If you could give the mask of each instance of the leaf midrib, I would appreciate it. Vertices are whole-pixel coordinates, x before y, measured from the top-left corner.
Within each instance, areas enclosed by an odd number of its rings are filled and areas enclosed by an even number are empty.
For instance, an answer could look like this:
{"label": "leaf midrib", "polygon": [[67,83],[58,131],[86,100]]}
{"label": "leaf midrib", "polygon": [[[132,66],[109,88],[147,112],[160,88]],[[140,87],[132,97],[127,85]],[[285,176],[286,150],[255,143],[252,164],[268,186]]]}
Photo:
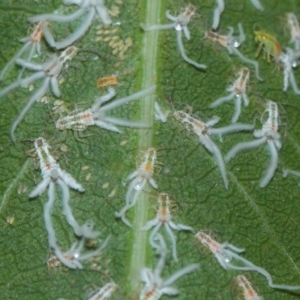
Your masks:
{"label": "leaf midrib", "polygon": [[[135,215],[132,228],[133,232],[133,239],[130,263],[129,275],[130,281],[130,289],[134,292],[138,291],[140,283],[139,284],[140,271],[146,264],[146,257],[148,241],[147,235],[147,231],[141,231],[142,226],[146,223],[148,214],[148,202],[149,194],[141,192],[139,196],[135,210]],[[142,84],[142,90],[155,84],[157,60],[158,44],[158,31],[144,32],[142,47],[142,74],[141,78]],[[141,119],[149,123],[151,127],[139,131],[138,150],[144,150],[152,146],[153,138],[153,125],[154,119],[153,110],[155,98],[155,92],[143,98],[141,105]],[[160,14],[162,5],[160,0],[147,0],[144,24],[156,24],[160,23]]]}

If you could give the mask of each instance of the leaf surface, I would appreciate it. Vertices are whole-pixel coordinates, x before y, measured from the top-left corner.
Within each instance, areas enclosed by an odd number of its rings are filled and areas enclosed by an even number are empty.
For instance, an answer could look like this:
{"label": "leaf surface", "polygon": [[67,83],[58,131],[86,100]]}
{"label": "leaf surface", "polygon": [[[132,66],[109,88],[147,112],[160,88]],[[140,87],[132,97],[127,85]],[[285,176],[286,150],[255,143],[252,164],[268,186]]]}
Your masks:
{"label": "leaf surface", "polygon": [[[252,124],[255,120],[255,127],[260,128],[260,117],[264,110],[265,98],[279,103],[282,122],[281,130],[283,146],[279,153],[279,166],[273,178],[266,188],[259,188],[259,182],[269,162],[269,154],[266,147],[240,153],[226,165],[230,190],[225,190],[219,170],[209,152],[172,117],[172,110],[192,109],[193,114],[205,121],[217,114],[222,119],[215,127],[228,125],[234,110],[232,101],[210,110],[209,104],[226,93],[226,89],[243,63],[236,57],[228,54],[227,50],[203,40],[204,33],[211,25],[215,1],[193,2],[199,15],[190,22],[191,40],[183,39],[186,53],[193,60],[207,65],[207,71],[200,71],[183,61],[177,48],[175,30],[145,33],[139,27],[139,23],[168,23],[164,13],[168,9],[172,15],[178,14],[183,5],[181,1],[123,1],[105,1],[110,10],[119,9],[120,13],[112,17],[114,23],[108,28],[97,28],[102,23],[96,20],[85,36],[75,45],[82,50],[69,64],[69,68],[60,76],[66,80],[60,86],[62,97],[70,110],[90,107],[95,98],[106,93],[96,87],[97,78],[117,73],[121,83],[116,87],[118,99],[155,83],[157,87],[156,95],[113,110],[113,115],[129,119],[146,119],[154,124],[151,129],[142,130],[122,128],[122,135],[93,127],[84,131],[83,142],[79,142],[72,132],[55,132],[54,120],[60,117],[51,110],[56,99],[49,90],[49,104],[36,103],[16,130],[17,144],[11,144],[8,133],[11,123],[31,94],[27,87],[14,90],[0,100],[1,121],[0,182],[1,249],[0,254],[0,293],[7,299],[83,299],[89,292],[113,279],[120,287],[112,299],[136,299],[141,285],[138,281],[138,270],[142,267],[154,268],[157,260],[148,242],[148,233],[139,231],[140,226],[155,216],[157,192],[147,185],[136,208],[127,214],[134,225],[132,230],[115,218],[114,213],[123,207],[127,188],[126,177],[136,169],[140,151],[150,147],[161,149],[159,160],[162,164],[153,175],[159,186],[159,191],[169,193],[174,198],[177,207],[173,222],[192,226],[195,231],[206,229],[214,233],[220,242],[228,241],[234,245],[246,249],[243,257],[269,271],[276,284],[300,285],[299,240],[299,179],[294,177],[282,178],[282,169],[300,170],[299,156],[300,150],[299,100],[290,87],[287,93],[282,92],[283,72],[259,56],[260,72],[264,82],[258,82],[252,73],[248,93],[250,105],[242,110],[239,122]],[[58,151],[60,165],[85,187],[86,193],[71,192],[71,204],[76,219],[82,224],[89,219],[93,220],[103,239],[111,234],[111,240],[100,261],[87,263],[83,270],[49,270],[46,263],[49,256],[48,242],[43,217],[43,205],[47,200],[47,193],[33,200],[28,198],[29,193],[41,179],[40,171],[34,169],[33,159],[25,155],[33,146],[32,140],[39,136],[53,140],[53,146],[63,143],[67,146],[68,152]],[[232,299],[231,286],[232,279],[239,272],[223,270],[211,253],[200,250],[191,232],[176,232],[179,263],[175,263],[170,256],[163,274],[164,278],[190,263],[200,263],[200,270],[181,279],[175,284],[180,293],[177,299]],[[239,1],[227,0],[221,20],[219,32],[227,35],[227,26],[233,26],[237,31],[237,23],[242,22],[247,39],[239,49],[246,56],[254,60],[257,46],[253,38],[253,25],[258,24],[267,31],[276,33],[280,44],[289,45],[289,33],[283,29],[285,12],[297,11],[300,1],[261,0],[265,12],[257,11],[248,0]],[[75,6],[63,6],[60,1],[3,1],[0,5],[0,30],[3,34],[0,50],[0,70],[21,46],[19,40],[27,35],[27,18],[36,14],[52,12],[57,9],[60,14],[68,14],[75,10]],[[58,188],[52,219],[61,248],[67,250],[76,239],[62,212]],[[251,280],[265,299],[298,299],[300,294],[270,289],[262,275],[251,273]],[[213,138],[224,156],[236,143],[254,139],[250,131],[224,136],[221,143],[217,137]],[[171,111],[167,123],[153,122],[153,100],[158,101],[164,111]],[[131,38],[133,43],[124,54],[124,60],[110,43],[114,35],[119,42]],[[60,40],[78,26],[79,22],[63,25],[53,24],[52,29]],[[13,66],[0,87],[5,87],[16,79],[19,69]],[[42,57],[34,58],[37,63],[43,61],[55,52],[42,42]],[[300,84],[299,70],[294,69],[296,80]],[[13,224],[8,224],[6,219],[13,216],[15,220]],[[24,77],[33,74],[26,70]],[[169,251],[171,246],[166,235]]]}

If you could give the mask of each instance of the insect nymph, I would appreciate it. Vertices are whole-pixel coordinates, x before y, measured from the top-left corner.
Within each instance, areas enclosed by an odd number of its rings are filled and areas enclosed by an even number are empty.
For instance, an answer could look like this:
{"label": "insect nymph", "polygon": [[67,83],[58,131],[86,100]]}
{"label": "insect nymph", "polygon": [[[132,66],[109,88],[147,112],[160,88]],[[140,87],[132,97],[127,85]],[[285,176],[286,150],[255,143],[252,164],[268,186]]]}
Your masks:
{"label": "insect nymph", "polygon": [[104,0],[63,0],[64,4],[69,5],[75,4],[79,6],[79,9],[72,14],[66,16],[62,15],[54,14],[47,14],[37,15],[28,19],[30,22],[45,21],[50,21],[62,23],[66,23],[71,22],[77,19],[86,12],[86,16],[80,26],[71,34],[66,38],[59,42],[55,42],[54,38],[52,34],[49,30],[44,30],[44,34],[47,41],[50,46],[58,49],[62,49],[67,47],[71,45],[79,39],[84,35],[91,25],[94,18],[98,15],[104,24],[108,25],[112,22],[106,8],[104,4]]}
{"label": "insect nymph", "polygon": [[171,285],[181,277],[187,274],[195,271],[200,268],[198,264],[192,264],[185,267],[177,271],[165,280],[160,277],[166,262],[167,250],[165,242],[163,238],[160,234],[156,234],[156,238],[159,243],[156,249],[156,253],[158,253],[160,257],[154,270],[147,268],[142,268],[141,273],[140,280],[146,284],[141,291],[140,294],[139,300],[159,300],[163,294],[173,296],[171,295],[176,295],[179,293],[178,289],[172,286]]}
{"label": "insect nymph", "polygon": [[56,128],[60,130],[71,129],[77,131],[83,131],[89,126],[95,125],[104,129],[116,132],[122,132],[114,125],[118,125],[130,127],[146,127],[149,125],[142,121],[131,121],[106,115],[106,112],[110,110],[133,101],[137,100],[142,97],[151,93],[155,90],[155,85],[141,91],[120,99],[118,99],[108,104],[104,105],[103,104],[111,99],[117,94],[113,88],[108,88],[108,93],[103,96],[96,99],[93,105],[90,109],[80,111],[76,110],[66,116],[61,118],[56,121]]}
{"label": "insect nymph", "polygon": [[151,232],[149,240],[152,247],[155,248],[156,244],[154,240],[156,234],[160,228],[160,227],[164,226],[172,244],[172,252],[174,260],[176,261],[178,260],[177,256],[176,245],[176,238],[171,230],[184,230],[193,231],[192,227],[182,224],[176,224],[172,221],[171,208],[170,210],[171,202],[169,195],[164,193],[160,193],[158,199],[158,203],[159,207],[158,208],[156,217],[152,220],[148,221],[142,228],[142,230],[148,230],[154,227]]}
{"label": "insect nymph", "polygon": [[214,101],[214,102],[209,106],[213,108],[233,99],[234,99],[235,105],[235,112],[231,120],[232,124],[233,123],[237,122],[241,112],[241,101],[243,98],[244,106],[248,106],[249,102],[249,100],[246,93],[246,89],[247,83],[249,79],[249,74],[250,72],[248,68],[243,67],[239,72],[238,77],[232,85],[227,88],[227,91],[231,93],[228,96],[222,97]]}
{"label": "insect nymph", "polygon": [[119,213],[115,213],[116,217],[120,217],[126,225],[131,226],[131,225],[125,216],[125,213],[135,205],[137,201],[139,195],[145,186],[148,181],[152,187],[156,189],[159,187],[153,177],[155,165],[157,157],[157,150],[154,148],[149,148],[144,154],[143,158],[143,162],[139,166],[137,170],[136,170],[127,177],[127,180],[131,180],[126,195],[125,199],[126,203],[124,207],[123,207]]}
{"label": "insect nymph", "polygon": [[[0,74],[0,81],[2,81],[4,77],[4,76],[10,67],[15,63],[17,59],[21,57],[21,55],[29,49],[29,54],[26,61],[30,62],[35,54],[41,55],[41,46],[40,42],[43,35],[42,25],[43,26],[48,26],[43,22],[39,22],[35,27],[31,35],[27,37],[21,39],[21,42],[25,43],[21,49],[15,55],[6,65],[3,69]],[[21,77],[22,73],[22,71],[19,76],[19,78]]]}
{"label": "insect nymph", "polygon": [[235,281],[242,293],[245,300],[263,300],[263,298],[257,294],[257,293],[252,286],[251,282],[243,275],[238,275],[235,279]]}
{"label": "insect nymph", "polygon": [[190,21],[190,20],[195,13],[196,8],[193,5],[189,4],[188,6],[184,8],[183,12],[181,13],[177,16],[176,17],[170,14],[169,11],[166,11],[166,15],[167,19],[168,19],[174,23],[159,25],[161,24],[147,26],[143,24],[140,24],[143,30],[146,31],[159,30],[170,29],[175,28],[177,36],[177,45],[179,49],[181,55],[184,60],[190,64],[194,65],[196,67],[201,69],[205,69],[207,65],[200,64],[188,58],[185,52],[182,40],[182,34],[181,32],[183,31],[185,36],[189,41],[190,37],[190,33],[189,30],[187,26]]}
{"label": "insect nymph", "polygon": [[77,53],[79,49],[74,46],[72,46],[62,51],[59,57],[55,54],[47,61],[42,64],[38,64],[34,63],[21,59],[16,59],[16,63],[23,67],[32,71],[37,71],[33,75],[14,82],[2,90],[0,92],[0,98],[2,97],[15,88],[23,86],[27,86],[32,83],[39,79],[43,78],[43,82],[41,86],[30,97],[26,104],[21,111],[13,123],[10,130],[11,138],[15,143],[15,137],[14,132],[16,128],[23,119],[33,104],[38,101],[46,94],[50,87],[54,95],[58,97],[61,95],[58,81],[58,77],[63,69],[65,63],[73,58]]}
{"label": "insect nymph", "polygon": [[246,38],[244,33],[243,28],[241,23],[238,23],[239,35],[238,37],[234,37],[233,34],[234,30],[232,26],[228,27],[229,30],[228,35],[221,35],[215,32],[211,31],[206,31],[204,37],[209,40],[215,43],[217,43],[221,45],[227,49],[229,54],[233,54],[237,55],[240,59],[246,63],[251,64],[254,66],[255,70],[255,74],[258,80],[262,80],[262,79],[259,74],[259,66],[258,62],[245,57],[237,48],[244,42]]}
{"label": "insect nymph", "polygon": [[51,214],[55,199],[55,186],[56,184],[60,186],[62,193],[63,212],[72,228],[77,236],[82,236],[88,238],[95,238],[99,235],[99,231],[93,231],[93,225],[88,225],[86,222],[84,225],[80,226],[74,217],[69,202],[70,195],[68,186],[81,192],[85,191],[83,187],[68,173],[61,169],[59,165],[51,154],[49,145],[43,137],[38,137],[34,143],[35,149],[40,163],[40,167],[43,179],[28,196],[32,198],[41,195],[48,187],[48,201],[44,206],[44,216],[45,224],[48,235],[49,246],[54,249],[56,255],[64,264],[70,268],[79,268],[81,267],[80,263],[75,260],[74,261],[70,261],[65,258],[58,246],[51,218]]}
{"label": "insect nymph", "polygon": [[[266,270],[261,267],[255,265],[251,262],[239,255],[246,250],[237,247],[227,242],[220,243],[213,239],[210,235],[203,231],[199,231],[195,236],[198,241],[212,252],[219,263],[225,270],[229,270],[252,271],[257,272],[266,278],[270,287],[275,288],[287,290],[299,290],[300,286],[296,286],[282,285],[274,284],[271,276]],[[235,261],[239,262],[239,265],[232,263]]]}

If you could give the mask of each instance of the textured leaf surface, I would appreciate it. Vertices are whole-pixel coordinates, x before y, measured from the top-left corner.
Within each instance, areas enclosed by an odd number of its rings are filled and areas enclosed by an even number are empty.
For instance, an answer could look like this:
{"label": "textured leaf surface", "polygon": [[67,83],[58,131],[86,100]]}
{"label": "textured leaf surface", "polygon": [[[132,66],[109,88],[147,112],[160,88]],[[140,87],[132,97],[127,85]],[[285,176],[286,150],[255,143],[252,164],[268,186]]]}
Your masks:
{"label": "textured leaf surface", "polygon": [[[221,242],[227,241],[246,250],[244,257],[272,273],[274,283],[300,285],[299,238],[299,179],[292,177],[282,179],[282,170],[286,168],[300,170],[299,99],[290,88],[287,93],[282,93],[282,72],[259,56],[262,83],[251,77],[250,105],[242,111],[240,122],[253,123],[254,118],[260,119],[265,98],[281,103],[283,147],[279,153],[280,163],[274,178],[266,188],[259,188],[259,181],[269,162],[269,153],[264,147],[241,153],[227,165],[230,190],[225,191],[219,170],[210,154],[170,116],[166,124],[155,122],[151,130],[124,129],[122,135],[95,128],[85,131],[84,143],[76,141],[73,132],[55,133],[53,121],[59,117],[51,112],[55,98],[49,91],[50,104],[36,103],[15,132],[19,142],[14,146],[9,139],[8,132],[13,119],[26,102],[30,93],[25,87],[14,91],[0,100],[1,121],[0,182],[1,197],[0,202],[1,229],[0,242],[0,294],[7,299],[83,299],[94,286],[101,286],[112,278],[120,287],[113,299],[136,299],[138,284],[136,280],[134,251],[142,251],[138,263],[154,268],[156,259],[148,243],[145,232],[140,238],[137,229],[131,230],[113,216],[123,205],[127,186],[123,184],[128,174],[135,169],[139,151],[147,147],[165,148],[159,160],[163,164],[155,176],[159,189],[172,195],[178,208],[173,221],[191,226],[196,230],[205,229],[212,230]],[[153,1],[150,6],[144,1],[131,0],[121,5],[119,1],[106,1],[109,8],[116,6],[121,10],[109,30],[117,29],[116,33],[100,33],[104,41],[96,43],[98,22],[94,22],[87,35],[76,45],[82,49],[62,76],[66,81],[61,85],[62,99],[72,108],[89,108],[95,97],[104,94],[96,85],[97,78],[119,72],[120,81],[116,95],[120,97],[139,91],[145,84],[157,82],[157,99],[164,110],[172,110],[170,100],[176,109],[194,108],[192,113],[206,120],[215,115],[222,117],[217,127],[229,124],[233,111],[233,103],[227,103],[215,109],[209,109],[209,104],[226,93],[226,89],[243,63],[223,49],[203,40],[204,32],[211,24],[215,1],[193,2],[201,16],[192,20],[190,26],[191,40],[184,42],[188,56],[208,67],[206,71],[199,71],[183,61],[177,49],[174,30],[159,32],[157,44],[149,45],[156,37],[145,39],[145,35],[139,28],[139,23],[154,19],[161,23],[167,23],[164,13],[168,8],[175,16],[183,5],[181,1]],[[49,252],[42,211],[47,198],[46,193],[37,199],[29,200],[28,194],[40,180],[40,171],[34,169],[33,160],[24,153],[32,148],[31,140],[39,136],[54,140],[54,147],[61,142],[69,148],[64,154],[59,150],[61,167],[71,173],[86,189],[84,195],[71,190],[71,204],[75,215],[81,224],[91,218],[101,232],[101,238],[113,235],[96,271],[89,262],[83,270],[49,270],[46,263]],[[202,266],[199,271],[179,280],[176,284],[180,292],[178,299],[232,299],[230,284],[237,272],[223,270],[212,255],[198,248],[191,233],[176,232],[179,262],[175,263],[170,257],[164,273],[164,278],[188,264],[197,262]],[[283,29],[284,12],[298,11],[300,4],[299,0],[281,1],[261,1],[266,11],[256,11],[249,0],[238,1],[228,0],[221,19],[220,32],[226,35],[228,25],[236,28],[238,21],[243,23],[247,39],[239,50],[252,60],[257,47],[253,40],[253,27],[255,23],[278,36],[280,43],[287,45],[290,37]],[[72,12],[75,8],[62,6],[60,1],[13,1],[3,0],[0,5],[0,29],[1,35],[0,70],[20,47],[19,39],[27,35],[27,17],[57,10],[65,14]],[[61,210],[60,195],[58,192],[52,220],[62,248],[67,250],[76,239]],[[298,299],[300,294],[277,291],[269,288],[263,276],[251,273],[252,281],[266,299]],[[114,115],[139,120],[153,99],[148,102],[134,103],[113,111]],[[106,37],[119,36],[121,41],[131,37],[134,43],[126,53],[123,62],[113,51]],[[238,133],[223,137],[223,143],[215,139],[224,155],[236,143],[253,139],[252,133]],[[142,196],[145,204],[137,207],[138,212],[143,208],[146,220],[153,218],[157,193],[148,187]],[[53,24],[53,29],[59,37],[64,37],[76,27],[76,22],[64,27]],[[153,52],[158,51],[153,65],[154,73],[149,72],[145,47],[153,47]],[[17,78],[18,68],[14,66],[7,75],[1,87],[8,85]],[[40,62],[53,53],[43,42]],[[140,216],[132,211],[127,215],[132,222]],[[13,225],[6,222],[7,216],[16,217]],[[300,84],[299,70],[295,70],[296,81]],[[152,119],[151,108],[147,118]],[[256,129],[261,123],[256,119]]]}

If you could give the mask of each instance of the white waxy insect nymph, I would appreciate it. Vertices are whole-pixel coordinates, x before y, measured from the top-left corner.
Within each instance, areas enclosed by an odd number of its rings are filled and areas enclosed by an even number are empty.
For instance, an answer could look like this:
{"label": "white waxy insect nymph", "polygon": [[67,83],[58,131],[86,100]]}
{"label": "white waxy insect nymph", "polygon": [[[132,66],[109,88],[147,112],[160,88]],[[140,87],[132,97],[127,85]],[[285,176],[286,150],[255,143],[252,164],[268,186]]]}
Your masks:
{"label": "white waxy insect nymph", "polygon": [[235,279],[235,284],[236,282],[237,286],[241,291],[244,298],[244,300],[263,300],[263,297],[259,296],[252,286],[251,282],[243,275],[238,275]]}
{"label": "white waxy insect nymph", "polygon": [[253,134],[258,140],[246,142],[239,143],[231,149],[225,157],[225,161],[229,161],[236,156],[236,154],[242,151],[252,149],[258,147],[263,144],[267,143],[270,153],[271,158],[270,163],[265,173],[265,176],[261,179],[260,183],[260,187],[265,187],[269,183],[273,176],[277,168],[278,162],[278,152],[281,148],[281,139],[280,135],[278,131],[280,122],[280,120],[277,103],[269,100],[267,102],[267,107],[264,113],[268,113],[268,117],[266,121],[263,125],[261,130],[254,130]]}
{"label": "white waxy insect nymph", "polygon": [[[80,241],[73,243],[69,250],[65,253],[61,253],[61,251],[55,251],[56,255],[49,258],[48,261],[48,265],[50,268],[57,267],[62,263],[70,268],[82,268],[81,261],[87,261],[102,254],[102,251],[106,246],[111,236],[108,236],[102,243],[98,249],[82,254],[86,241],[86,237],[81,237]],[[82,227],[92,231],[94,225],[92,221],[87,221]]]}
{"label": "white waxy insect nymph", "polygon": [[161,278],[161,274],[165,266],[167,253],[168,252],[166,246],[165,242],[162,236],[157,233],[155,238],[159,240],[159,244],[156,250],[160,257],[154,270],[147,268],[143,268],[141,271],[140,280],[145,283],[145,287],[141,290],[139,300],[159,300],[162,295],[166,295],[173,296],[179,293],[178,289],[172,286],[171,285],[181,277],[185,276],[187,274],[195,271],[199,269],[199,264],[192,264],[185,267],[177,271],[168,278],[169,279],[164,280]]}
{"label": "white waxy insect nymph", "polygon": [[106,115],[106,112],[120,106],[139,99],[155,91],[155,85],[150,87],[126,97],[113,101],[108,104],[102,106],[102,104],[112,99],[116,94],[115,90],[110,87],[107,94],[96,99],[93,105],[90,109],[80,111],[76,110],[68,115],[57,120],[56,124],[56,128],[60,130],[71,129],[77,131],[83,131],[89,126],[95,125],[100,127],[104,129],[116,132],[121,133],[121,132],[115,125],[130,127],[134,127],[138,128],[149,127],[149,124],[143,121],[132,121],[124,119],[114,117]]}
{"label": "white waxy insect nymph", "polygon": [[186,38],[190,41],[190,34],[189,30],[187,26],[189,24],[190,20],[195,13],[196,8],[190,4],[184,8],[183,12],[176,17],[170,14],[169,11],[166,11],[166,18],[173,22],[169,24],[160,24],[147,26],[141,23],[140,25],[144,31],[161,30],[170,29],[175,28],[177,35],[177,45],[179,49],[181,55],[184,60],[190,64],[196,67],[201,69],[205,69],[207,65],[200,64],[188,58],[185,52],[182,40],[182,30]]}
{"label": "white waxy insect nymph", "polygon": [[157,157],[157,150],[154,148],[148,148],[143,157],[143,161],[140,165],[137,170],[136,170],[127,177],[127,180],[131,180],[127,191],[125,200],[126,202],[124,207],[118,213],[114,213],[116,217],[120,217],[125,224],[131,227],[131,225],[125,216],[126,212],[133,207],[136,203],[139,195],[145,186],[148,181],[152,187],[156,189],[159,187],[153,177],[155,164]]}
{"label": "white waxy insect nymph", "polygon": [[109,25],[112,22],[108,14],[107,9],[104,4],[104,0],[63,0],[64,5],[70,5],[74,4],[79,6],[79,9],[73,13],[69,15],[46,14],[38,15],[32,17],[28,19],[30,22],[45,21],[51,21],[61,23],[68,23],[74,21],[79,18],[84,14],[86,15],[82,22],[76,30],[66,38],[59,42],[55,42],[52,33],[48,30],[44,30],[44,34],[45,38],[50,46],[58,49],[62,49],[67,47],[71,45],[83,36],[87,31],[91,25],[94,18],[100,17],[100,18],[105,25]]}
{"label": "white waxy insect nymph", "polygon": [[111,282],[104,285],[104,286],[92,292],[92,294],[86,299],[89,300],[108,300],[117,289],[119,287],[113,282]]}
{"label": "white waxy insect nymph", "polygon": [[168,195],[164,193],[160,193],[158,200],[158,208],[156,218],[147,222],[142,228],[142,230],[148,230],[154,227],[150,235],[149,239],[150,243],[153,248],[157,248],[158,247],[155,241],[155,237],[161,226],[164,226],[172,244],[172,254],[175,261],[178,261],[177,255],[176,244],[176,238],[171,230],[184,230],[193,231],[192,227],[181,224],[176,224],[172,221],[171,208],[171,201]]}
{"label": "white waxy insect nymph", "polygon": [[232,85],[227,88],[227,91],[231,93],[228,96],[222,97],[214,101],[210,106],[212,108],[216,107],[224,103],[234,99],[235,105],[235,112],[231,120],[232,123],[236,123],[240,115],[241,111],[241,103],[243,99],[244,105],[244,106],[248,106],[249,102],[249,100],[246,93],[246,89],[247,83],[249,79],[249,73],[250,75],[249,69],[244,67],[239,71],[238,76],[238,77]]}
{"label": "white waxy insect nymph", "polygon": [[238,56],[243,62],[253,65],[255,69],[255,74],[258,80],[262,80],[262,79],[259,75],[259,65],[257,61],[246,58],[237,48],[244,42],[246,38],[244,33],[243,28],[241,23],[238,23],[239,34],[238,38],[233,36],[234,31],[233,27],[229,26],[228,29],[229,30],[228,35],[219,35],[218,33],[211,31],[206,31],[205,35],[204,37],[209,40],[215,43],[218,43],[224,47],[228,50],[229,54],[234,54]]}
{"label": "white waxy insect nymph", "polygon": [[43,179],[37,186],[30,194],[29,197],[33,197],[40,196],[46,189],[51,181],[55,182],[59,181],[63,181],[65,185],[69,186],[81,192],[84,192],[84,188],[68,173],[61,169],[59,165],[54,158],[50,153],[50,148],[51,148],[44,137],[40,137],[35,140],[34,144],[36,153],[38,157],[42,174]]}
{"label": "white waxy insect nymph", "polygon": [[[29,50],[29,55],[28,53],[27,61],[30,62],[35,54],[41,55],[41,46],[40,42],[43,35],[42,24],[46,27],[48,26],[43,22],[39,22],[35,27],[31,35],[20,40],[22,43],[26,43],[23,46],[15,55],[5,66],[1,72],[0,75],[0,81],[2,81],[6,73],[13,64],[16,63],[16,60],[21,57],[22,54],[28,50]],[[21,78],[22,72],[21,72],[19,76],[19,78]]]}
{"label": "white waxy insect nymph", "polygon": [[28,196],[33,197],[40,196],[48,188],[48,201],[44,206],[44,215],[45,223],[48,234],[49,246],[54,249],[56,256],[63,259],[61,252],[58,247],[54,230],[51,218],[51,213],[55,199],[55,186],[56,184],[60,186],[62,193],[63,212],[66,217],[68,222],[77,236],[82,236],[88,238],[96,238],[100,232],[91,230],[94,227],[87,224],[80,226],[74,217],[69,203],[69,187],[70,187],[81,192],[85,191],[83,187],[68,173],[61,169],[59,165],[50,153],[50,146],[44,138],[40,137],[35,140],[34,144],[36,153],[39,159],[40,167],[43,179]]}
{"label": "white waxy insect nymph", "polygon": [[56,97],[60,97],[61,93],[60,93],[58,81],[58,77],[62,70],[65,62],[71,59],[76,55],[78,50],[75,46],[71,46],[62,52],[59,57],[57,55],[53,55],[49,60],[42,64],[38,64],[21,59],[20,58],[16,59],[16,63],[24,68],[30,70],[37,72],[26,78],[16,81],[0,91],[0,98],[2,97],[12,90],[19,87],[27,86],[39,79],[44,78],[42,84],[31,96],[13,123],[10,129],[10,133],[12,141],[16,141],[14,134],[15,129],[25,116],[31,107],[35,102],[40,100],[48,91],[50,87],[53,93]]}
{"label": "white waxy insect nymph", "polygon": [[[219,263],[225,270],[229,270],[252,271],[257,272],[266,278],[270,287],[275,288],[287,290],[299,290],[300,286],[296,286],[282,285],[274,284],[271,275],[264,269],[255,265],[251,262],[238,255],[246,250],[237,247],[227,242],[221,244],[214,240],[210,235],[203,231],[199,231],[195,236],[196,240],[206,247],[212,252]],[[232,261],[236,261],[240,264],[237,265],[233,264]]]}
{"label": "white waxy insect nymph", "polygon": [[210,139],[210,135],[221,135],[244,130],[252,130],[255,126],[248,124],[235,123],[221,128],[212,128],[215,124],[219,122],[220,118],[216,116],[205,123],[198,119],[197,119],[182,111],[175,111],[174,114],[175,119],[185,125],[187,130],[192,132],[198,136],[200,141],[205,147],[209,152],[211,152],[220,170],[223,181],[226,189],[228,189],[228,183],[224,161],[220,151],[216,144]]}

